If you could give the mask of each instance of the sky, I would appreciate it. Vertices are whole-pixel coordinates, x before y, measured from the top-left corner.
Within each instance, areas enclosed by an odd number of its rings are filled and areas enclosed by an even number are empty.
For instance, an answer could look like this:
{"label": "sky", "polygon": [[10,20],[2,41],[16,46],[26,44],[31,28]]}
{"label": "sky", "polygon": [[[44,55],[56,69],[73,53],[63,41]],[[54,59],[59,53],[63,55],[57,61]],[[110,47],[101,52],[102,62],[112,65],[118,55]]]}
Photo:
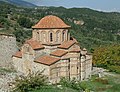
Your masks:
{"label": "sky", "polygon": [[62,6],[68,8],[76,7],[83,8],[89,8],[101,11],[119,11],[120,13],[120,0],[24,0],[30,2],[39,6],[57,6],[55,7]]}

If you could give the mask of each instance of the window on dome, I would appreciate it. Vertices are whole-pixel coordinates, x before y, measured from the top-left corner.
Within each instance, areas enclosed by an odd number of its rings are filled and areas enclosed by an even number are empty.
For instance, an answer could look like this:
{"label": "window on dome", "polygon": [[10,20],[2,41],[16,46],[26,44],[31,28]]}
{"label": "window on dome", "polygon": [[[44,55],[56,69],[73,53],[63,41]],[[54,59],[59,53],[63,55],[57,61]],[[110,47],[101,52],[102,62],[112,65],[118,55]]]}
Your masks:
{"label": "window on dome", "polygon": [[62,34],[62,41],[66,40],[65,39],[65,29]]}
{"label": "window on dome", "polygon": [[56,42],[59,42],[60,40],[60,36],[61,36],[59,31],[57,31],[56,36]]}
{"label": "window on dome", "polygon": [[54,41],[53,40],[53,35],[54,34],[50,33],[50,42]]}
{"label": "window on dome", "polygon": [[39,42],[39,32],[37,32],[37,39]]}
{"label": "window on dome", "polygon": [[44,32],[42,32],[42,37],[41,38],[42,42],[46,42],[46,33]]}

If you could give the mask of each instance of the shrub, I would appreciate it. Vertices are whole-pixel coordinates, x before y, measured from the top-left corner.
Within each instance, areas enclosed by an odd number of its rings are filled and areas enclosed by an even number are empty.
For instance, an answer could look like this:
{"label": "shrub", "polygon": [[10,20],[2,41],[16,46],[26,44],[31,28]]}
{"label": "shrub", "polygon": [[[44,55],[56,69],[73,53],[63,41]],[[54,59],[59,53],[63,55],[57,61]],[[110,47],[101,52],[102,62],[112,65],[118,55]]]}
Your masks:
{"label": "shrub", "polygon": [[80,82],[76,81],[76,79],[74,78],[71,80],[70,80],[67,78],[61,78],[60,83],[62,86],[71,88],[77,90],[83,90],[80,85]]}
{"label": "shrub", "polygon": [[70,82],[68,78],[63,78],[65,77],[61,78],[60,83],[62,86],[69,87],[70,86]]}
{"label": "shrub", "polygon": [[120,74],[120,66],[118,65],[113,66],[115,65],[109,65],[108,68],[110,72],[115,72]]}
{"label": "shrub", "polygon": [[103,84],[108,84],[108,80],[107,79],[97,78],[94,80],[96,81]]}
{"label": "shrub", "polygon": [[39,89],[43,86],[47,85],[47,77],[43,75],[42,76],[42,72],[38,72],[34,73],[30,73],[26,76],[16,77],[15,82],[13,83],[15,87],[13,88],[13,92],[28,92],[34,89]]}
{"label": "shrub", "polygon": [[105,46],[107,47],[103,46],[95,49],[93,55],[93,65],[95,66],[102,67],[108,69],[113,72],[120,73],[120,45],[113,45],[109,46]]}
{"label": "shrub", "polygon": [[31,27],[33,24],[29,18],[24,17],[20,17],[17,21],[18,22],[20,26],[28,28],[32,28]]}

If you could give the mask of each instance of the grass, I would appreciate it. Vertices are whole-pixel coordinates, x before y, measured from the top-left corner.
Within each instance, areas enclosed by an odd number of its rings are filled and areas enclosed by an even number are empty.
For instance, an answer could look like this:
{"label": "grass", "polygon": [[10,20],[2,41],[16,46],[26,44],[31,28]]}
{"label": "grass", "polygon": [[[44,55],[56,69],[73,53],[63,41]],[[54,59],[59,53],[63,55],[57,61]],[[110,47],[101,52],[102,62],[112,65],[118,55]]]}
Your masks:
{"label": "grass", "polygon": [[109,75],[108,77],[108,75],[104,77],[100,78],[99,78],[95,76],[93,76],[90,80],[81,82],[81,87],[83,87],[85,89],[89,89],[95,92],[120,92],[120,75],[116,74],[113,74],[116,76],[111,76]]}
{"label": "grass", "polygon": [[61,88],[61,89],[55,86],[47,86],[45,87],[40,88],[42,89],[31,91],[32,92],[77,92],[79,91],[69,88],[65,88],[67,87]]}
{"label": "grass", "polygon": [[15,72],[15,70],[4,68],[0,68],[0,73],[10,73]]}
{"label": "grass", "polygon": [[[90,80],[86,81],[84,81],[80,82],[80,87],[84,88],[82,89],[86,89],[96,92],[120,92],[120,74],[118,74],[112,73],[114,74],[104,76],[104,77],[99,78],[98,76],[92,76]],[[75,90],[71,88],[64,87],[61,89],[55,86],[46,86],[48,87],[44,87],[38,90],[31,91],[34,92],[79,92],[81,91]]]}

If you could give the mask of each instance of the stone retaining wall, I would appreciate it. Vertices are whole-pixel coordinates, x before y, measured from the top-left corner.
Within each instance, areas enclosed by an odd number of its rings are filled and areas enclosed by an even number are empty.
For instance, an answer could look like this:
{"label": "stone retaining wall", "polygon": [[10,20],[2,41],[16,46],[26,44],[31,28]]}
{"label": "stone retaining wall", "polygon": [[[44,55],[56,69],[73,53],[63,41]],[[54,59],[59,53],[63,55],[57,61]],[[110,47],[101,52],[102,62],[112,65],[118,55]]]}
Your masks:
{"label": "stone retaining wall", "polygon": [[0,34],[0,67],[11,67],[12,65],[11,66],[12,59],[13,58],[11,58],[14,53],[15,55],[16,50],[17,52],[16,38],[14,36],[10,35]]}

